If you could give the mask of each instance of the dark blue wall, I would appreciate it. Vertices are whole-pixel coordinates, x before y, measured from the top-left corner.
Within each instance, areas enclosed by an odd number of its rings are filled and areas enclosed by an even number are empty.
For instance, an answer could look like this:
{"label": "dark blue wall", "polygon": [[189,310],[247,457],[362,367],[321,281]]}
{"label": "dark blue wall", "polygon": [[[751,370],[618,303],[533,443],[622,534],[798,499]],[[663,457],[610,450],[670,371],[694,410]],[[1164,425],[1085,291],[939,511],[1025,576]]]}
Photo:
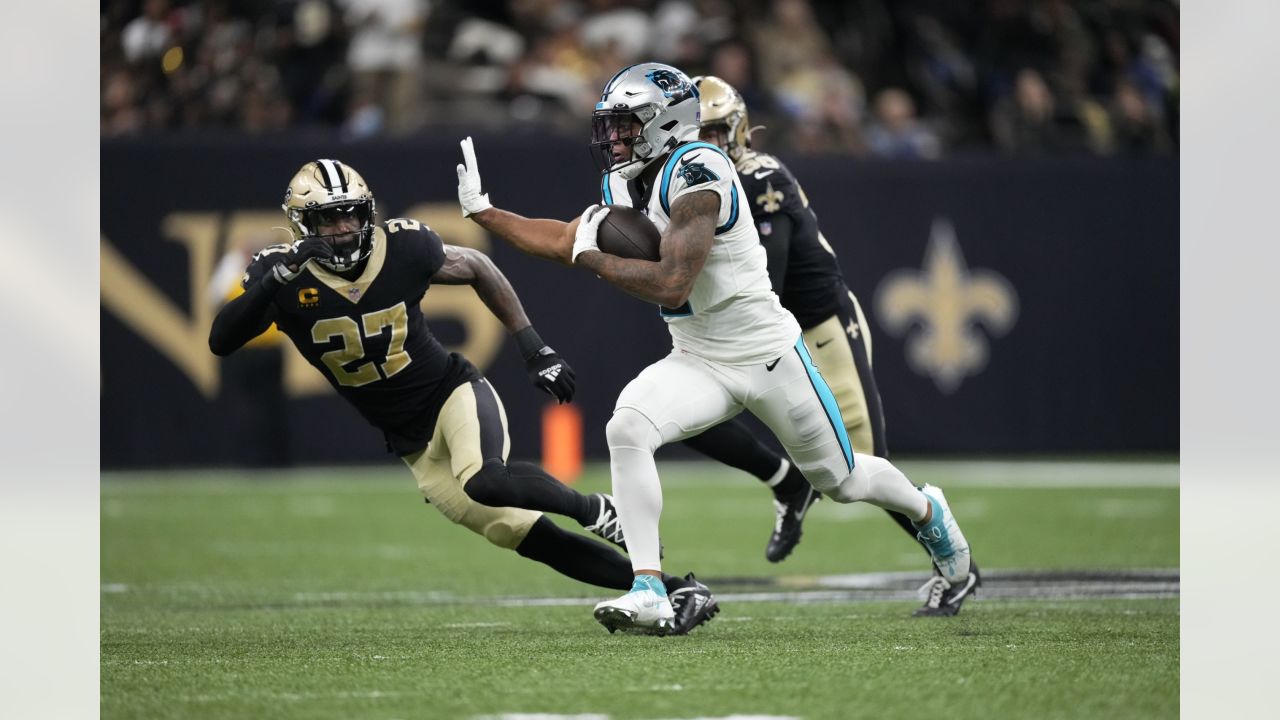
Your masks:
{"label": "dark blue wall", "polygon": [[[876,163],[840,157],[783,158],[800,178],[873,329],[876,371],[886,409],[890,447],[897,452],[997,452],[1176,451],[1178,446],[1178,160],[961,160],[936,163]],[[373,187],[383,219],[421,203],[455,203],[456,137],[347,146],[234,140],[104,142],[102,149],[102,229],[104,240],[180,311],[190,314],[189,252],[164,236],[163,221],[174,213],[208,212],[224,220],[239,210],[275,211],[289,176],[309,158],[335,156],[358,168]],[[102,464],[105,468],[232,463],[241,458],[227,431],[245,421],[215,394],[208,396],[111,302],[102,311]],[[633,375],[669,350],[669,337],[655,310],[580,270],[567,269],[525,256],[494,240],[491,255],[511,279],[542,335],[568,358],[578,373],[588,455],[605,456],[603,429],[617,394]],[[908,360],[910,338],[928,329],[924,320],[890,331],[883,321],[890,277],[902,279],[923,271],[930,246],[941,270],[1003,290],[986,299],[1007,314],[1003,327],[972,315],[960,317],[985,347],[986,363],[946,381]],[[524,215],[569,219],[597,198],[598,176],[582,144],[529,137],[476,137],[485,188],[497,204]],[[332,394],[292,400],[289,429],[294,455],[308,462],[364,462],[383,458],[381,437]],[[538,454],[540,396],[529,389],[515,349],[506,344],[485,369],[507,403],[515,456]],[[442,321],[437,330],[446,342],[461,340],[462,325]],[[960,255],[940,252],[949,226]],[[118,279],[104,270],[103,286]]]}

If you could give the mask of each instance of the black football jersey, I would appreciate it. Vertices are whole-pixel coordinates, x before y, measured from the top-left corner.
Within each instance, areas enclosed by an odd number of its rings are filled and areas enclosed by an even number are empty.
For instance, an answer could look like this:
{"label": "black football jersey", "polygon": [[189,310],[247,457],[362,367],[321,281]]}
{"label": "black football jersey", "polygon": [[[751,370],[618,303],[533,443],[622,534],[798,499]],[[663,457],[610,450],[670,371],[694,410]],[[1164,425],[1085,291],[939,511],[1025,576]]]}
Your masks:
{"label": "black football jersey", "polygon": [[843,279],[834,252],[819,230],[816,214],[809,205],[808,198],[792,173],[774,156],[747,150],[736,164],[762,243],[768,246],[776,216],[787,215],[793,223],[782,290],[779,294],[782,305],[796,317],[802,328],[810,329],[837,312],[843,285]]}
{"label": "black football jersey", "polygon": [[[401,456],[419,451],[428,444],[440,409],[454,388],[482,376],[463,356],[446,351],[430,331],[420,307],[431,278],[444,264],[444,248],[440,236],[414,219],[391,219],[374,229],[374,247],[360,276],[351,281],[310,263],[299,275],[278,291],[273,302],[274,321],[304,356],[370,423],[383,431],[391,448]],[[242,284],[256,283],[280,259],[275,254],[289,251],[289,244],[265,248],[253,258]]]}

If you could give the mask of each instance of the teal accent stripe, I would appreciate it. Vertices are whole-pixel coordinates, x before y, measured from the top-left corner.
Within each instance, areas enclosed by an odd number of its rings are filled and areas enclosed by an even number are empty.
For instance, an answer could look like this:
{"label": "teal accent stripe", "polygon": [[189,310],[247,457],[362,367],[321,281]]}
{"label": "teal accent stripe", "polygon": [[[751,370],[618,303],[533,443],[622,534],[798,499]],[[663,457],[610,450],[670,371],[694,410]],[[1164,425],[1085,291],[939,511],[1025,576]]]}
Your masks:
{"label": "teal accent stripe", "polygon": [[611,190],[609,182],[609,173],[602,174],[601,192],[603,203],[607,205],[613,204],[612,199]]}
{"label": "teal accent stripe", "polygon": [[723,225],[716,229],[716,234],[719,234],[733,227],[738,218],[738,205],[737,186],[735,180],[731,192],[732,202],[731,211],[731,215],[728,221]]}
{"label": "teal accent stripe", "polygon": [[932,507],[932,516],[930,522],[922,527],[917,527],[919,537],[925,542],[932,546],[934,554],[941,559],[947,559],[953,556],[955,552],[945,525],[945,511],[941,504],[926,493],[921,491]]}
{"label": "teal accent stripe", "polygon": [[853,469],[854,465],[853,451],[844,425],[843,420],[833,393],[816,368],[802,338],[797,341],[795,348],[806,368],[809,378],[823,405],[830,423],[837,436],[846,459],[849,471]]}
{"label": "teal accent stripe", "polygon": [[709,149],[724,156],[723,151],[713,144],[701,141],[697,141],[679,147],[672,154],[663,167],[660,191],[660,201],[665,213],[670,214],[670,207],[667,195],[673,170],[681,157],[688,152],[697,149]]}

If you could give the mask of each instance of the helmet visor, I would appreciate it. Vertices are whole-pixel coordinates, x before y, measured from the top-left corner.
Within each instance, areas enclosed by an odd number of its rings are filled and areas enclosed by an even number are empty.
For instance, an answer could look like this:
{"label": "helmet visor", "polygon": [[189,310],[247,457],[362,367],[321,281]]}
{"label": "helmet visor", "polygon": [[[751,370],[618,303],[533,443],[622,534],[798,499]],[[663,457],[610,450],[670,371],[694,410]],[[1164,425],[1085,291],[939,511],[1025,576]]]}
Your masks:
{"label": "helmet visor", "polygon": [[333,261],[324,263],[341,269],[354,263],[364,256],[371,236],[372,212],[371,204],[367,200],[329,205],[303,211],[303,222],[312,237],[324,240],[334,251]]}
{"label": "helmet visor", "polygon": [[605,170],[632,159],[632,146],[639,137],[644,125],[632,110],[607,110],[595,112],[592,119],[591,149],[600,169]]}

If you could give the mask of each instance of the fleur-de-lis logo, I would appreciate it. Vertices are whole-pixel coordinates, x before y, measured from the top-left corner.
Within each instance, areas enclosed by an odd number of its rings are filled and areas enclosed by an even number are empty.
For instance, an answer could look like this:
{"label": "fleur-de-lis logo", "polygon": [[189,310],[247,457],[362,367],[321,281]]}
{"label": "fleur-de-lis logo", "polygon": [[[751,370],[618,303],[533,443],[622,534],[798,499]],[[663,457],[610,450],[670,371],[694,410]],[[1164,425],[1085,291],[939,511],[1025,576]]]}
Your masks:
{"label": "fleur-de-lis logo", "polygon": [[766,182],[766,192],[756,197],[756,201],[766,213],[773,213],[781,209],[781,202],[784,198],[784,194],[773,188],[771,182]]}
{"label": "fleur-de-lis logo", "polygon": [[989,352],[987,339],[977,327],[981,323],[993,337],[1003,336],[1015,325],[1019,309],[1017,296],[1010,282],[998,273],[986,269],[971,271],[966,264],[950,222],[942,217],[934,220],[922,270],[894,270],[879,285],[876,292],[876,311],[880,321],[890,333],[900,336],[918,326],[919,332],[911,334],[907,342],[907,362],[918,373],[932,377],[939,390],[946,394],[953,394],[967,375],[975,375],[986,367]]}

